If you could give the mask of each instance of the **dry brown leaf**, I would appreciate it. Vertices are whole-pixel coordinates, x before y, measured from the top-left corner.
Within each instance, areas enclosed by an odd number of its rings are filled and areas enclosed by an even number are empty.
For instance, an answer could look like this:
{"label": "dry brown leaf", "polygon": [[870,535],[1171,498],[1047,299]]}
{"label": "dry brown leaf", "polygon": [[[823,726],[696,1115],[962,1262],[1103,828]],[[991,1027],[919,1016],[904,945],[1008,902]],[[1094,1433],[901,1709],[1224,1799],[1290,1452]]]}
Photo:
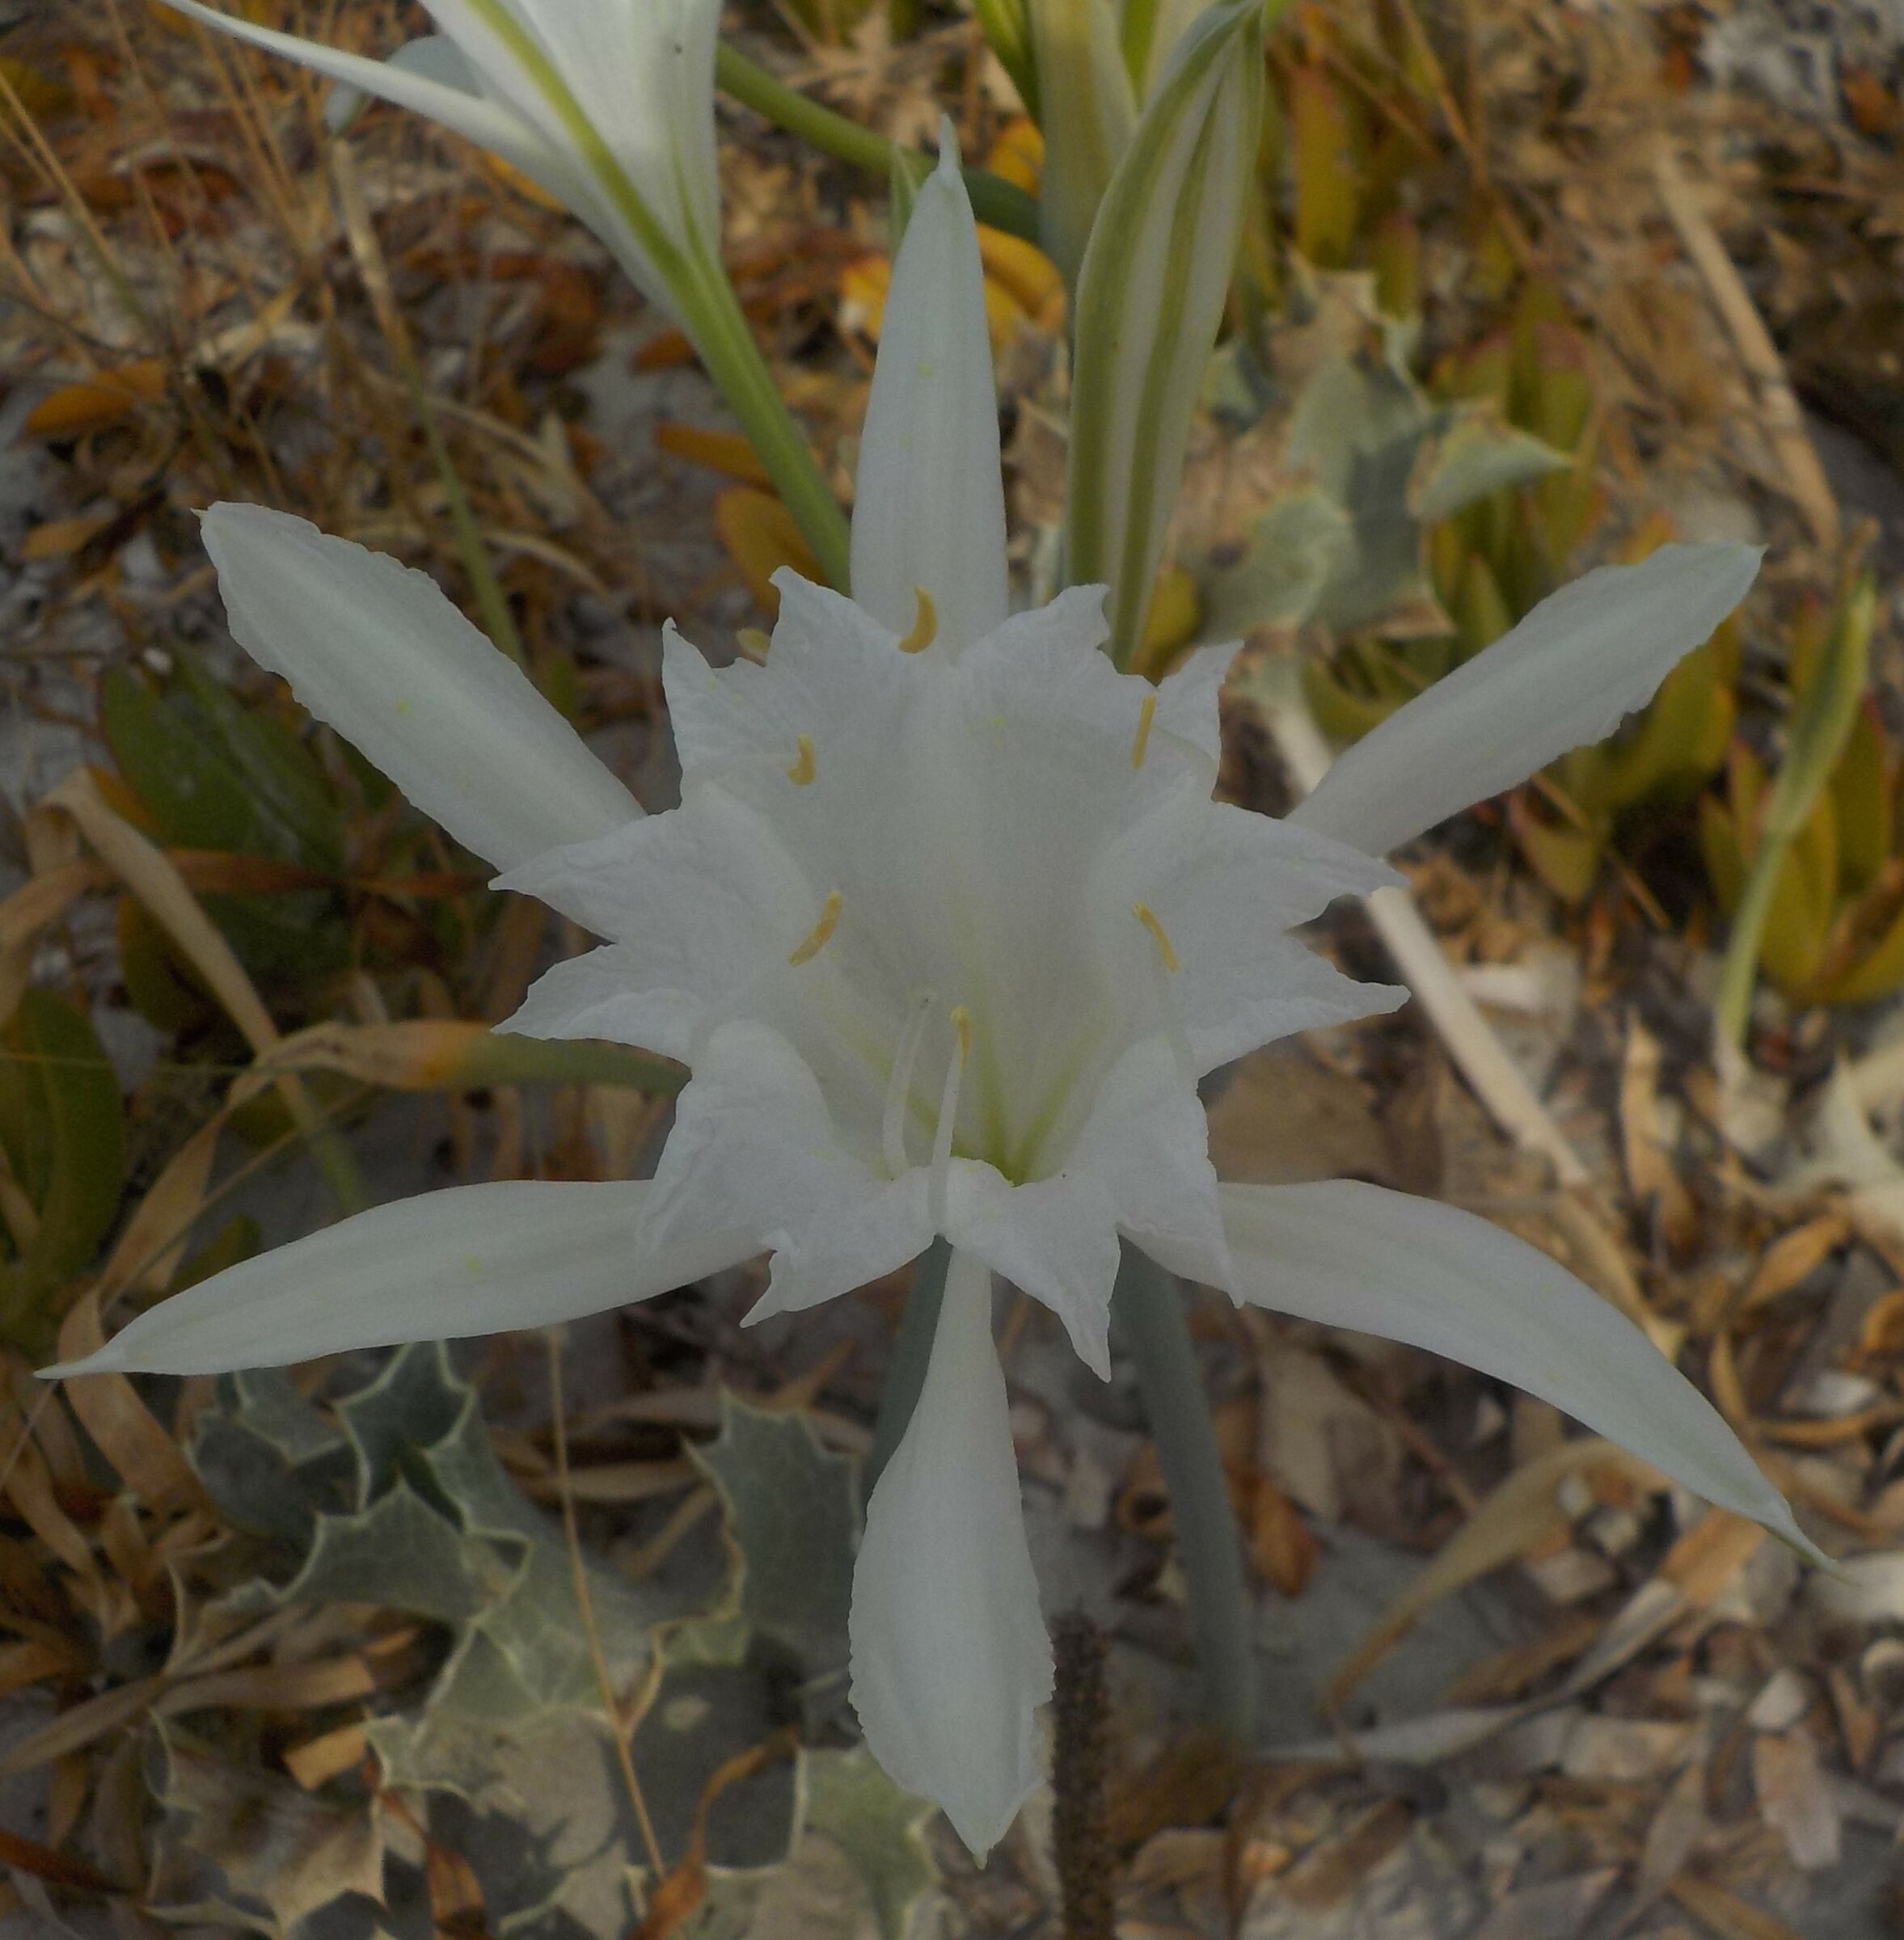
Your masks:
{"label": "dry brown leaf", "polygon": [[84,1861],[71,1857],[16,1833],[0,1828],[0,1865],[17,1869],[52,1884],[87,1893],[109,1896],[127,1892],[126,1886],[109,1878]]}
{"label": "dry brown leaf", "polygon": [[1568,1609],[1546,1632],[1490,1655],[1460,1675],[1443,1693],[1443,1702],[1448,1706],[1463,1706],[1513,1699],[1555,1668],[1575,1659],[1594,1643],[1605,1628],[1603,1617],[1588,1611]]}
{"label": "dry brown leaf", "polygon": [[1801,1284],[1834,1251],[1851,1238],[1851,1223],[1841,1214],[1830,1212],[1781,1236],[1765,1250],[1737,1303],[1741,1315],[1753,1314]]}
{"label": "dry brown leaf", "polygon": [[[63,1396],[125,1485],[153,1510],[162,1512],[176,1508],[209,1507],[204,1487],[175,1440],[148,1410],[131,1382],[124,1374],[108,1373],[68,1379],[62,1385]],[[58,1352],[61,1361],[73,1361],[90,1355],[105,1343],[99,1313],[99,1288],[90,1288],[65,1315],[58,1335]]]}
{"label": "dry brown leaf", "polygon": [[172,1715],[195,1710],[217,1709],[308,1710],[369,1698],[378,1689],[378,1679],[360,1655],[297,1664],[274,1664],[219,1672],[173,1684],[150,1706],[153,1715]]}
{"label": "dry brown leaf", "polygon": [[1661,1234],[1674,1256],[1683,1256],[1697,1241],[1699,1221],[1696,1204],[1674,1168],[1667,1142],[1661,1132],[1658,1090],[1661,1059],[1658,1044],[1634,1013],[1629,1015],[1618,1105],[1628,1190],[1640,1205],[1653,1204]]}
{"label": "dry brown leaf", "polygon": [[1573,1940],[1587,1929],[1595,1912],[1618,1877],[1619,1868],[1608,1866],[1515,1892],[1499,1903],[1468,1940]]}
{"label": "dry brown leaf", "polygon": [[1691,1761],[1675,1779],[1649,1824],[1635,1883],[1636,1912],[1652,1905],[1682,1872],[1695,1851],[1706,1828],[1707,1775],[1700,1762]]}
{"label": "dry brown leaf", "polygon": [[314,1790],[331,1779],[361,1765],[369,1752],[369,1740],[362,1726],[348,1724],[286,1748],[282,1756],[286,1769],[306,1790]]}
{"label": "dry brown leaf", "polygon": [[29,981],[32,959],[42,931],[61,917],[79,896],[108,879],[100,865],[91,858],[79,858],[38,872],[0,903],[0,1022],[12,1015]]}
{"label": "dry brown leaf", "polygon": [[729,1786],[755,1773],[775,1761],[792,1755],[797,1744],[797,1734],[789,1728],[723,1762],[709,1777],[698,1803],[686,1851],[657,1884],[635,1940],[668,1940],[700,1906],[707,1891],[705,1848],[707,1815],[713,1803]]}
{"label": "dry brown leaf", "polygon": [[1781,1734],[1761,1733],[1754,1742],[1752,1769],[1762,1818],[1782,1839],[1793,1863],[1805,1870],[1816,1870],[1837,1864],[1841,1852],[1842,1829],[1839,1811],[1810,1737],[1801,1728]]}
{"label": "dry brown leaf", "polygon": [[1361,1084],[1298,1051],[1278,1048],[1254,1054],[1241,1061],[1207,1113],[1210,1158],[1221,1178],[1233,1183],[1275,1184],[1353,1176],[1398,1186],[1391,1141]]}
{"label": "dry brown leaf", "polygon": [[1865,1770],[1875,1752],[1882,1730],[1882,1722],[1845,1667],[1834,1664],[1826,1669],[1826,1684],[1844,1747],[1847,1763],[1854,1773]]}
{"label": "dry brown leaf", "polygon": [[107,428],[125,417],[141,403],[152,402],[165,394],[167,366],[164,360],[146,357],[96,377],[61,386],[41,401],[27,416],[23,428],[25,436],[49,438],[74,438]]}
{"label": "dry brown leaf", "polygon": [[738,483],[764,489],[770,485],[770,479],[748,440],[741,434],[666,420],[655,426],[655,444],[668,453],[713,470]]}
{"label": "dry brown leaf", "polygon": [[[1230,1803],[1245,1772],[1243,1759],[1233,1743],[1212,1731],[1195,1731],[1171,1742],[1134,1776],[1115,1775],[1106,1828],[1112,1844],[1121,1851],[1134,1850],[1166,1828],[1202,1825],[1218,1817]],[[1272,1781],[1286,1778],[1290,1774],[1278,1772]],[[1313,1773],[1297,1773],[1296,1782]]]}
{"label": "dry brown leaf", "polygon": [[27,533],[19,546],[19,556],[25,563],[37,563],[70,557],[113,524],[116,515],[109,514],[62,518],[39,525]]}
{"label": "dry brown leaf", "polygon": [[178,1268],[193,1224],[205,1203],[219,1135],[237,1100],[230,1099],[173,1154],[127,1222],[93,1290],[92,1298],[102,1310],[120,1293],[133,1288],[163,1292]]}
{"label": "dry brown leaf", "polygon": [[1257,1569],[1286,1598],[1295,1598],[1305,1589],[1321,1556],[1321,1545],[1289,1497],[1266,1475],[1256,1475],[1252,1485],[1248,1525],[1249,1550]]}
{"label": "dry brown leaf", "polygon": [[1807,1940],[1807,1937],[1771,1914],[1740,1899],[1724,1887],[1688,1872],[1674,1880],[1668,1890],[1671,1896],[1708,1926],[1718,1940]]}
{"label": "dry brown leaf", "polygon": [[1723,1509],[1711,1508],[1676,1541],[1660,1564],[1657,1579],[1674,1587],[1695,1608],[1705,1609],[1726,1591],[1767,1536],[1763,1528]]}
{"label": "dry brown leaf", "polygon": [[1560,1770],[1570,1778],[1599,1782],[1634,1783],[1657,1778],[1681,1763],[1691,1744],[1694,1727],[1686,1723],[1588,1714],[1577,1718],[1567,1734],[1560,1757]]}
{"label": "dry brown leaf", "polygon": [[719,538],[741,572],[758,606],[768,615],[778,614],[779,595],[770,582],[774,573],[785,567],[817,583],[825,577],[790,511],[776,496],[749,487],[736,486],[718,494],[714,503],[714,521]]}
{"label": "dry brown leaf", "polygon": [[1661,1485],[1656,1470],[1615,1445],[1595,1437],[1566,1442],[1513,1474],[1497,1488],[1394,1602],[1331,1676],[1323,1692],[1322,1704],[1331,1713],[1340,1710],[1352,1692],[1423,1613],[1436,1603],[1542,1542],[1557,1523],[1564,1529],[1568,1520],[1555,1499],[1564,1479],[1597,1466],[1623,1470],[1652,1487]]}
{"label": "dry brown leaf", "polygon": [[1414,1809],[1404,1800],[1391,1798],[1370,1808],[1339,1833],[1311,1848],[1279,1877],[1277,1888],[1282,1897],[1307,1911],[1320,1912],[1349,1899],[1367,1875],[1408,1838],[1414,1824]]}
{"label": "dry brown leaf", "polygon": [[163,1678],[150,1677],[111,1688],[60,1713],[45,1726],[8,1748],[0,1757],[0,1778],[32,1771],[72,1751],[90,1744],[125,1724],[144,1715],[151,1700],[164,1688]]}

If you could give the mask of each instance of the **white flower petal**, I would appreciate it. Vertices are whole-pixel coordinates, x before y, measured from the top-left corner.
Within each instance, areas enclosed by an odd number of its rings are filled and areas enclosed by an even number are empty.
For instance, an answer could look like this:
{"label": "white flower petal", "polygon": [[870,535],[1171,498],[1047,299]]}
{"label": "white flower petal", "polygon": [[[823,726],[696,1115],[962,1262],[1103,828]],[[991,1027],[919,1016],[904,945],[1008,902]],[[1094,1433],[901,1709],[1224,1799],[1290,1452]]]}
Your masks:
{"label": "white flower petal", "polygon": [[1230,1291],[1243,1301],[1311,1320],[1394,1339],[1460,1361],[1545,1399],[1717,1504],[1760,1523],[1815,1558],[1786,1504],[1719,1414],[1629,1321],[1547,1256],[1487,1221],[1454,1208],[1356,1182],[1282,1186],[1224,1185],[1221,1198],[1235,1273]]}
{"label": "white flower petal", "polygon": [[[608,1035],[685,1059],[696,1033],[770,965],[784,960],[815,922],[823,896],[808,888],[759,814],[716,789],[706,790],[687,807],[627,825],[594,841],[551,850],[499,876],[498,887],[538,897],[618,946],[557,966],[533,988],[522,1009],[502,1027],[533,1036]],[[606,1006],[613,1006],[617,1028],[606,1033]]]}
{"label": "white flower petal", "polygon": [[805,736],[823,757],[830,785],[840,753],[862,757],[891,753],[906,705],[918,694],[921,669],[914,658],[897,652],[896,635],[850,601],[783,567],[773,576],[782,604],[767,661],[715,668],[671,626],[664,629],[664,684],[682,771],[684,796],[711,782],[762,807],[798,803],[793,775],[803,773],[800,741]]}
{"label": "white flower petal", "polygon": [[[960,661],[958,673],[969,715],[982,721],[1000,715],[1061,735],[1084,757],[1122,779],[1136,763],[1147,793],[1170,787],[1187,774],[1195,778],[1199,795],[1206,797],[1215,782],[1220,752],[1213,687],[1203,678],[1199,694],[1179,678],[1160,686],[1117,669],[1103,647],[1108,635],[1103,585],[1067,588],[1046,605],[1014,614]],[[1235,649],[1217,649],[1224,659]]]}
{"label": "white flower petal", "polygon": [[[509,10],[538,44],[638,192],[680,247],[719,240],[719,194],[714,124],[714,55],[720,0],[504,0]],[[541,101],[532,80],[499,48],[500,79],[524,111],[542,121],[552,140],[567,134],[559,116]],[[425,0],[443,27],[475,48],[495,43],[479,7],[466,0]]]}
{"label": "white flower petal", "polygon": [[377,1208],[222,1272],[151,1308],[87,1360],[44,1371],[49,1377],[115,1370],[188,1374],[282,1364],[350,1349],[541,1326],[643,1299],[685,1285],[749,1256],[749,1242],[732,1229],[691,1235],[663,1250],[644,1250],[638,1244],[649,1184],[508,1182],[446,1189]]}
{"label": "white flower petal", "polygon": [[544,850],[597,836],[640,816],[640,806],[521,673],[457,610],[432,580],[389,557],[323,534],[306,521],[247,504],[217,504],[203,518],[204,542],[217,569],[234,636],[262,665],[288,679],[301,702],[351,742],[414,803],[479,855],[504,868]]}
{"label": "white flower petal", "polygon": [[939,642],[955,652],[996,629],[1007,614],[1006,529],[994,384],[975,225],[948,131],[938,168],[920,188],[893,275],[862,440],[852,524],[851,577],[855,601],[899,635],[913,628],[916,588],[923,588],[936,607]]}
{"label": "white flower petal", "polygon": [[872,1494],[855,1570],[850,1626],[851,1698],[872,1755],[901,1786],[939,1803],[965,1845],[981,1859],[1003,1833],[1041,1773],[1036,1710],[1052,1693],[1053,1662],[1025,1534],[1004,1383],[991,1339],[989,1276],[978,1261],[955,1251],[927,1377],[909,1428]]}
{"label": "white flower petal", "polygon": [[914,1170],[894,1181],[845,1144],[817,1078],[791,1046],[766,1025],[751,1020],[725,1025],[713,1033],[678,1101],[675,1124],[657,1169],[652,1220],[652,1243],[665,1250],[713,1221],[749,1234],[755,1248],[775,1255],[768,1290],[748,1317],[750,1322],[783,1311],[803,1310],[893,1272],[924,1250],[932,1238],[924,1173]]}
{"label": "white flower petal", "polygon": [[1215,1173],[1209,1158],[1205,1111],[1194,1085],[1186,1080],[1167,1042],[1155,1038],[1134,1045],[1104,1078],[1067,1165],[1103,1181],[1114,1203],[1118,1229],[1175,1273],[1220,1287],[1230,1284],[1231,1267]]}
{"label": "white flower petal", "polygon": [[1605,738],[1625,715],[1646,704],[1675,663],[1704,642],[1745,596],[1757,571],[1761,550],[1737,544],[1666,545],[1636,566],[1602,567],[1573,582],[1539,605],[1507,635],[1414,699],[1342,754],[1290,819],[1376,855],[1391,850],[1475,802],[1501,794],[1569,749]]}
{"label": "white flower petal", "polygon": [[1219,697],[1231,665],[1242,647],[1237,641],[1197,648],[1159,683],[1155,731],[1173,736],[1200,748],[1214,763],[1222,758]]}
{"label": "white flower petal", "polygon": [[[165,0],[165,3],[218,31],[300,64],[353,90],[424,115],[504,158],[592,223],[598,220],[594,192],[562,148],[554,145],[512,106],[451,82],[449,69],[440,64],[379,61],[255,24],[194,0]],[[466,60],[458,75],[474,74]]]}
{"label": "white flower petal", "polygon": [[1099,945],[1121,988],[1140,991],[1155,982],[1158,941],[1127,913],[1141,903],[1168,938],[1177,966],[1165,976],[1163,996],[1176,1013],[1199,1075],[1276,1039],[1390,1010],[1407,1000],[1404,989],[1355,982],[1286,934],[1345,894],[1365,895],[1397,879],[1386,865],[1297,825],[1194,795],[1187,786],[1178,798],[1146,818],[1096,860],[1104,931]]}
{"label": "white flower petal", "polygon": [[[685,1061],[715,993],[698,986],[683,973],[657,975],[652,953],[610,944],[556,964],[533,984],[515,1014],[496,1027],[496,1031],[540,1039],[601,1040],[648,1049],[661,1056]],[[677,934],[657,925],[653,938],[664,944],[678,943]]]}
{"label": "white flower petal", "polygon": [[962,1159],[953,1162],[948,1182],[945,1234],[956,1248],[967,1251],[1058,1314],[1080,1357],[1103,1379],[1109,1377],[1108,1312],[1120,1255],[1117,1207],[1105,1182],[1083,1167],[1027,1184],[1012,1185],[990,1166]]}
{"label": "white flower petal", "polygon": [[[386,65],[460,93],[480,96],[481,82],[460,50],[445,35],[421,36],[404,44],[389,57]],[[366,105],[369,97],[353,85],[335,84],[323,110],[326,126],[334,135],[345,133]]]}
{"label": "white flower petal", "polygon": [[663,682],[669,725],[685,782],[706,773],[770,757],[794,746],[795,729],[776,718],[770,693],[770,678],[766,668],[741,658],[725,668],[716,668],[669,619],[663,626]]}

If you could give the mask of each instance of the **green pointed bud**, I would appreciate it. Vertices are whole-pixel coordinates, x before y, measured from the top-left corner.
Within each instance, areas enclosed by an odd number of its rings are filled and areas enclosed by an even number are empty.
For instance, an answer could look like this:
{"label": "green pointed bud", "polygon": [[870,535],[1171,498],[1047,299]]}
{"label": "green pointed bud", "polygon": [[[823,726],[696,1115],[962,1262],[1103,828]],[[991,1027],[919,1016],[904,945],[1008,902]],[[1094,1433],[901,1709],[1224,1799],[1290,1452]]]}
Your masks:
{"label": "green pointed bud", "polygon": [[1147,103],[1160,84],[1176,44],[1204,9],[1205,0],[1124,0],[1120,19],[1120,39],[1130,82],[1139,101]]}
{"label": "green pointed bud", "polygon": [[1080,273],[1077,291],[1065,572],[1070,584],[1108,583],[1112,654],[1127,667],[1140,639],[1178,487],[1189,428],[1232,278],[1264,109],[1263,9],[1258,0],[1210,6],[1183,36],[1105,192]]}
{"label": "green pointed bud", "polygon": [[989,45],[1018,91],[1026,113],[1036,121],[1040,117],[1041,96],[1028,8],[1030,0],[973,0],[973,11]]}
{"label": "green pointed bud", "polygon": [[1041,243],[1074,290],[1098,207],[1131,140],[1137,121],[1137,103],[1120,42],[1117,15],[1108,0],[1028,0],[1041,106],[1040,124],[1045,143],[1041,210]]}

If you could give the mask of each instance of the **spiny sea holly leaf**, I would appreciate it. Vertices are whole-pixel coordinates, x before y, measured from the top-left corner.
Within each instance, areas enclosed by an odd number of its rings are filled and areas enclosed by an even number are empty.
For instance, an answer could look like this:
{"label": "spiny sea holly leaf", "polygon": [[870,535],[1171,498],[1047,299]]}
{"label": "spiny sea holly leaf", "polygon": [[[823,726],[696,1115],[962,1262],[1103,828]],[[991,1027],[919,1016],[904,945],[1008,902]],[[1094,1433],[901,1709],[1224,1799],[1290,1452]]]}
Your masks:
{"label": "spiny sea holly leaf", "polygon": [[1412,379],[1403,360],[1403,334],[1373,328],[1318,365],[1302,389],[1287,432],[1281,466],[1288,483],[1256,519],[1240,558],[1208,571],[1203,590],[1212,638],[1272,622],[1322,621],[1340,633],[1378,626],[1391,637],[1451,631],[1451,621],[1434,594],[1425,552],[1428,527],[1489,494],[1568,466],[1572,458],[1508,424],[1488,404],[1434,403]]}
{"label": "spiny sea holly leaf", "polygon": [[792,1413],[761,1411],[729,1395],[724,1398],[721,1431],[716,1440],[692,1453],[720,1495],[737,1578],[732,1590],[733,1614],[747,1631],[775,1638],[798,1657],[809,1686],[831,1683],[834,1705],[842,1695],[852,1561],[860,1525],[853,1462],[823,1449],[806,1418]]}

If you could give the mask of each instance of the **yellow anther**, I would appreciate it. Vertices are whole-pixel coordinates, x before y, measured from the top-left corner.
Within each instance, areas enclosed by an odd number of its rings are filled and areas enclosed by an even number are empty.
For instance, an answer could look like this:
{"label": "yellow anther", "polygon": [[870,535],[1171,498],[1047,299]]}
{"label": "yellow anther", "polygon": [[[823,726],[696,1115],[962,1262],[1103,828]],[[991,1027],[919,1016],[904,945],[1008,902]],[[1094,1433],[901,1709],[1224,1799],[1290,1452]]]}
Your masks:
{"label": "yellow anther", "polygon": [[794,764],[786,770],[788,779],[796,787],[805,787],[814,780],[817,770],[813,745],[810,736],[802,734],[797,739],[797,757]]}
{"label": "yellow anther", "polygon": [[770,646],[770,637],[760,628],[748,626],[737,630],[736,639],[738,649],[743,656],[758,664],[766,661]]}
{"label": "yellow anther", "polygon": [[909,654],[917,653],[932,643],[936,636],[938,623],[935,605],[932,597],[922,586],[915,586],[915,618],[912,629],[897,643],[901,651]]}
{"label": "yellow anther", "polygon": [[836,890],[827,896],[817,923],[807,938],[792,953],[787,959],[790,966],[797,967],[813,959],[828,942],[838,923],[842,905],[842,893]]}
{"label": "yellow anther", "polygon": [[1154,693],[1146,696],[1142,702],[1131,754],[1131,765],[1134,770],[1141,769],[1146,756],[1148,743],[1158,705],[1158,697]]}
{"label": "yellow anther", "polygon": [[1140,900],[1133,904],[1132,914],[1150,933],[1157,946],[1163,967],[1173,972],[1180,968],[1179,960],[1171,941],[1159,918],[1146,903]]}
{"label": "yellow anther", "polygon": [[969,1060],[970,1044],[970,1018],[969,1010],[965,1006],[958,1006],[951,1011],[950,1019],[957,1037],[959,1063],[961,1066]]}

